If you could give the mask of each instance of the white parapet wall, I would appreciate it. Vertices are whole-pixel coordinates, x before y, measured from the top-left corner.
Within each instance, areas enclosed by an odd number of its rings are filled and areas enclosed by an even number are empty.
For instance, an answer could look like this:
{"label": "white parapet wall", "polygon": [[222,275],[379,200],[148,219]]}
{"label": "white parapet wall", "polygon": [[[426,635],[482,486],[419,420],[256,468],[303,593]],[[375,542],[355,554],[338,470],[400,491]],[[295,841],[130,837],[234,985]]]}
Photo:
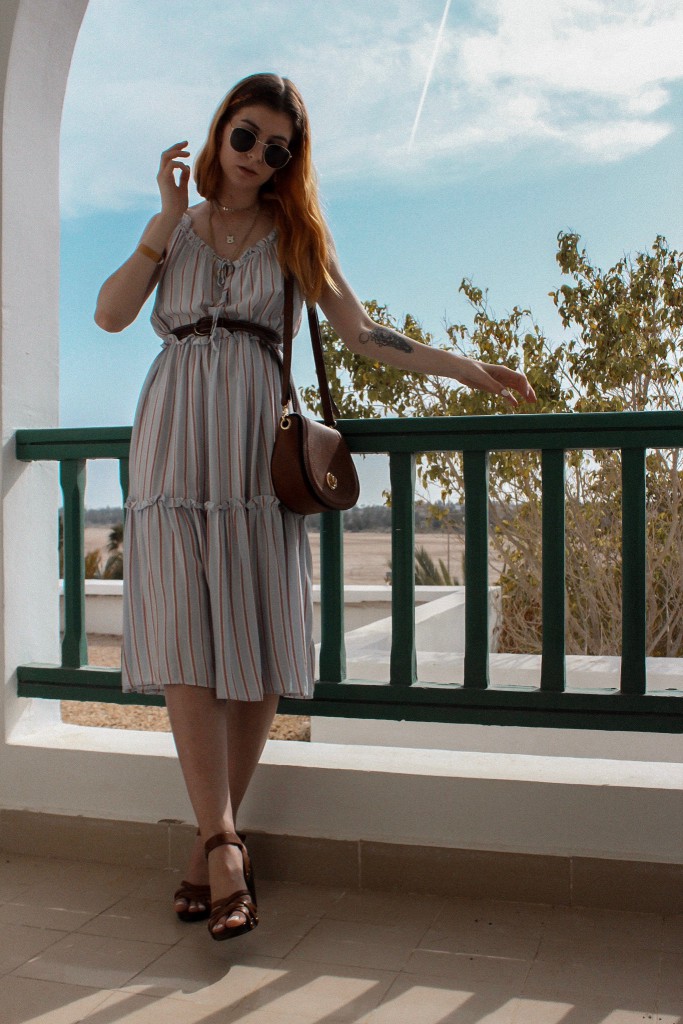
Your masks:
{"label": "white parapet wall", "polygon": [[[86,628],[89,633],[105,634],[120,637],[122,632],[122,605],[123,583],[119,580],[87,579],[85,583],[86,607]],[[391,615],[392,586],[382,585],[354,585],[345,587],[345,631],[354,631],[378,620],[385,620]],[[464,587],[417,586],[416,591],[416,606],[419,610],[424,605],[452,595],[457,595],[456,604],[460,608],[458,629],[459,645],[464,641]],[[320,639],[320,585],[313,585],[314,637],[317,643]],[[63,630],[64,617],[63,581],[59,581],[60,623]]]}
{"label": "white parapet wall", "polygon": [[[683,760],[683,740],[677,735],[626,732],[382,721],[312,717],[311,739],[321,742],[512,754],[668,762],[679,765]],[[416,612],[417,679],[425,683],[462,685],[464,674],[464,588],[455,588],[447,595],[423,605]],[[347,677],[385,682],[389,679],[392,618],[388,617],[346,633]],[[491,587],[489,614],[490,676],[492,685],[539,687],[542,659],[537,655],[494,652],[500,612],[500,588]],[[620,657],[568,656],[567,661],[567,689],[619,689]],[[683,673],[683,658],[649,658],[647,664],[649,691],[679,690]]]}

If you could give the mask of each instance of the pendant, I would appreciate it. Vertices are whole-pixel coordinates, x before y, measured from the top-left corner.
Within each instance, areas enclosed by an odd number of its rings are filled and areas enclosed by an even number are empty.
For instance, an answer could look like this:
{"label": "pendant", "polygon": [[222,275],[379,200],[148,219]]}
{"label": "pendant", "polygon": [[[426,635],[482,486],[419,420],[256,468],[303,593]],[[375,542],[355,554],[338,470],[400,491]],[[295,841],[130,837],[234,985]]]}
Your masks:
{"label": "pendant", "polygon": [[235,242],[235,236],[231,234],[227,234],[229,235],[226,235],[226,243],[230,244],[234,244]]}

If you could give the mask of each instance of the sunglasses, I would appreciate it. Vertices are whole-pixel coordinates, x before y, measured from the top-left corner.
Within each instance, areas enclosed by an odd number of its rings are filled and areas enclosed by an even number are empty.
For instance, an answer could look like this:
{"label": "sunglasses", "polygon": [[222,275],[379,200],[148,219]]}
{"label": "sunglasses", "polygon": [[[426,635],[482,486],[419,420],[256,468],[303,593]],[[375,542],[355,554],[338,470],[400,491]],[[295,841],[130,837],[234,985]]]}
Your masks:
{"label": "sunglasses", "polygon": [[250,151],[258,143],[264,147],[263,159],[270,168],[277,170],[284,168],[291,158],[290,150],[279,144],[261,142],[251,130],[243,127],[237,127],[232,129],[229,139],[231,147],[237,152],[242,153]]}

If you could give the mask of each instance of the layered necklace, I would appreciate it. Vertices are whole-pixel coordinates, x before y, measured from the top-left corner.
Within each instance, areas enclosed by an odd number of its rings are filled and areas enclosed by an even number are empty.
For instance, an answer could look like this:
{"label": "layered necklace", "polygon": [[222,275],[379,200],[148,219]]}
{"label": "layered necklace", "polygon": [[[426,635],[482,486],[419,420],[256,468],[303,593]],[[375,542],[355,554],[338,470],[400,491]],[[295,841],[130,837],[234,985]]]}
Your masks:
{"label": "layered necklace", "polygon": [[254,209],[254,214],[245,231],[238,242],[234,231],[228,230],[224,237],[225,243],[229,245],[233,245],[237,246],[237,252],[242,247],[250,235],[262,210],[259,203],[245,207],[238,208],[234,207],[224,206],[216,200],[212,200],[212,204],[219,213],[219,220],[223,214],[245,213]]}

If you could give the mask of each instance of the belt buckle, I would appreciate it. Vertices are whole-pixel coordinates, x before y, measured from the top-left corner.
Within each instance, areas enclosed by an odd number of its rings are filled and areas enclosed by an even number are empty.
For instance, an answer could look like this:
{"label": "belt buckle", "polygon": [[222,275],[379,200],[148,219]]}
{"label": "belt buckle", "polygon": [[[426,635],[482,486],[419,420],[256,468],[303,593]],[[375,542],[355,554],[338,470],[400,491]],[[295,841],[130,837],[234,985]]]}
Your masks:
{"label": "belt buckle", "polygon": [[194,326],[194,333],[198,336],[207,336],[211,333],[212,319],[210,316],[206,316],[199,319]]}

